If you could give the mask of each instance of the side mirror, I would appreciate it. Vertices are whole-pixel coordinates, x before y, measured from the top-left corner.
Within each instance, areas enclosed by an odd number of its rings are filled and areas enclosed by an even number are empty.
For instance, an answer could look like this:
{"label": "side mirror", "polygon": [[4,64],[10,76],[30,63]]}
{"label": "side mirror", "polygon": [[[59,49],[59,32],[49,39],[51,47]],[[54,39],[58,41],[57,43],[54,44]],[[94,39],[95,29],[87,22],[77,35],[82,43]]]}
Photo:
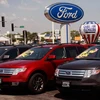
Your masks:
{"label": "side mirror", "polygon": [[53,60],[57,58],[56,57],[55,55],[49,55],[47,59],[49,60]]}
{"label": "side mirror", "polygon": [[4,61],[5,59],[9,59],[11,57],[8,55],[4,55],[3,57]]}

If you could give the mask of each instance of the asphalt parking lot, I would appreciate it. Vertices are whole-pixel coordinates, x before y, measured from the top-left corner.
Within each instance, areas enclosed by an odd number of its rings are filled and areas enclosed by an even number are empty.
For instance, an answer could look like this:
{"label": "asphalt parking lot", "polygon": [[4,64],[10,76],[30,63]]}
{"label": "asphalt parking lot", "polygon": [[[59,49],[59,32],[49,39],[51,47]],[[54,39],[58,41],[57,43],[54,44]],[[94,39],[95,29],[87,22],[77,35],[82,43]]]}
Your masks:
{"label": "asphalt parking lot", "polygon": [[98,92],[98,93],[94,91],[90,92],[91,91],[87,92],[89,91],[81,91],[83,92],[75,91],[71,93],[65,95],[67,96],[65,96],[61,95],[58,90],[54,89],[46,89],[48,90],[44,93],[36,95],[30,94],[29,92],[25,91],[19,91],[21,90],[15,91],[9,91],[11,90],[4,91],[0,91],[0,100],[99,100],[100,98],[99,93],[100,95],[100,92]]}

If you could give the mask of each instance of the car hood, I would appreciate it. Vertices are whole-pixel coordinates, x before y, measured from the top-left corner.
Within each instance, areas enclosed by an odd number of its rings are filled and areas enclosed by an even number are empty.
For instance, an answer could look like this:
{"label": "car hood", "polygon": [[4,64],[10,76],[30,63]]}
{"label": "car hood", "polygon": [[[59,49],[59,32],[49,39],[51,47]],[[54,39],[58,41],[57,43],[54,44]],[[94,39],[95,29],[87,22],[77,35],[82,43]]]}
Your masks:
{"label": "car hood", "polygon": [[65,69],[71,69],[76,70],[74,69],[78,70],[79,69],[80,70],[85,69],[89,69],[98,68],[99,67],[100,69],[100,60],[75,60],[67,63],[61,64],[63,65],[58,66],[58,68]]}
{"label": "car hood", "polygon": [[36,64],[40,63],[39,62],[39,60],[11,60],[13,61],[9,61],[1,63],[0,64],[0,68],[14,68],[23,67],[21,66],[25,67],[30,66]]}

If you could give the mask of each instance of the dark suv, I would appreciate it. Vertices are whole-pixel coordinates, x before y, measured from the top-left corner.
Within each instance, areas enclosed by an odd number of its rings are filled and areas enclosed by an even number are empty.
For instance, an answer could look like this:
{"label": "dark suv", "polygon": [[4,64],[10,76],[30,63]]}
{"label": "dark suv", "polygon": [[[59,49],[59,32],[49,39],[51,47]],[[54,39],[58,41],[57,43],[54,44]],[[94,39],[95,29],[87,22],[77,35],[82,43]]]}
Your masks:
{"label": "dark suv", "polygon": [[59,65],[55,72],[56,86],[58,90],[62,93],[65,93],[71,90],[94,90],[99,89],[100,91],[100,45],[96,45],[96,46],[91,47],[83,52],[75,58],[76,59],[70,62],[66,63],[65,63],[61,65]]}
{"label": "dark suv", "polygon": [[0,62],[2,62],[14,59],[15,58],[20,54],[32,47],[33,46],[24,45],[20,46],[18,45],[16,46],[0,46]]}
{"label": "dark suv", "polygon": [[[73,44],[55,44],[53,45],[43,45],[34,47],[28,50],[20,55],[14,60],[5,62],[0,64],[0,88],[2,88],[6,86],[24,86],[28,87],[28,89],[34,93],[40,93],[44,91],[46,85],[49,81],[54,80],[54,75],[55,69],[56,69],[58,65],[63,64],[65,62],[73,60],[76,56],[89,47],[87,45]],[[15,53],[14,51],[11,53]]]}

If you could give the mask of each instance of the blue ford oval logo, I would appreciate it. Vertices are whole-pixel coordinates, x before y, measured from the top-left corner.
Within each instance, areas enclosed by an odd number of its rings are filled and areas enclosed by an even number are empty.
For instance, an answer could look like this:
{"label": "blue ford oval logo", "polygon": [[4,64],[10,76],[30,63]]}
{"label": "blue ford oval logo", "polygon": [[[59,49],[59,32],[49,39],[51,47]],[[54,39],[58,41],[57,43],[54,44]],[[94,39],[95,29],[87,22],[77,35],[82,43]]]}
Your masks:
{"label": "blue ford oval logo", "polygon": [[84,11],[78,6],[74,4],[66,3],[57,3],[53,4],[47,7],[46,8],[44,12],[45,16],[50,20],[54,22],[66,24],[64,23],[70,23],[75,22],[79,20],[83,17],[84,13]]}

